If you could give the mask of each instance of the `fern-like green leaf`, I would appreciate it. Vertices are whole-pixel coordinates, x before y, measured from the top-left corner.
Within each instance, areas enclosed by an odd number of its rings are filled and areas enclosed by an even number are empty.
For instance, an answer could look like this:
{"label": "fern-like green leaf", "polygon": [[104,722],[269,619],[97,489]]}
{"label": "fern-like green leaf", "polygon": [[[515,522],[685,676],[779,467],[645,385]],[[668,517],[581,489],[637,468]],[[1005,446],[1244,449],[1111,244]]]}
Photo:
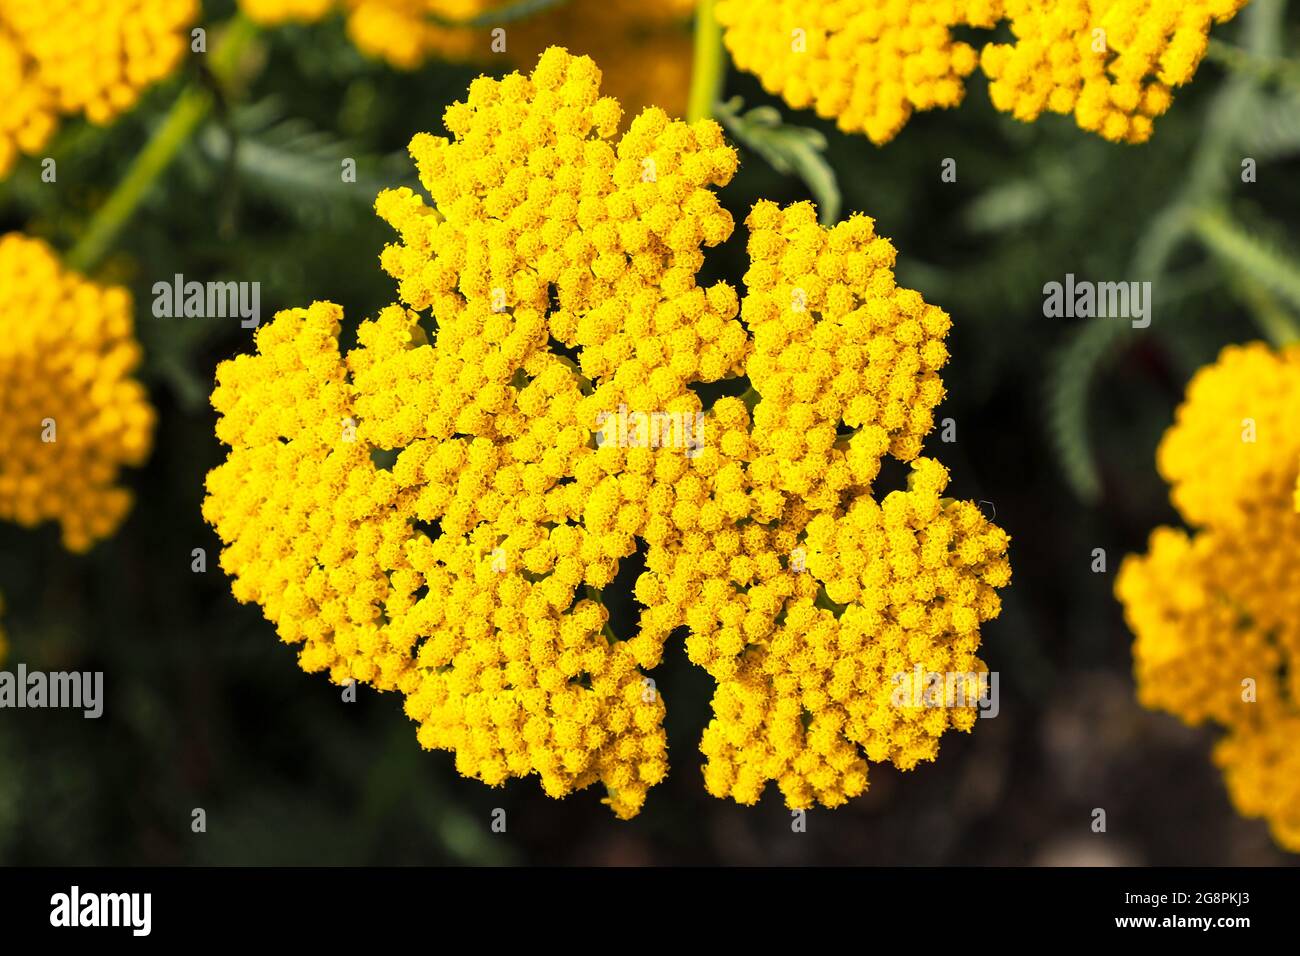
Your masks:
{"label": "fern-like green leaf", "polygon": [[[350,144],[318,130],[299,118],[281,118],[277,102],[265,100],[236,112],[230,127],[210,123],[197,138],[200,150],[211,162],[224,163],[230,158],[239,181],[269,201],[302,218],[312,219],[335,204],[369,207],[382,189],[397,185],[417,186],[409,175],[409,164],[398,157],[377,158],[359,156]],[[343,177],[343,162],[350,159],[356,162],[355,179]],[[375,168],[391,169],[393,174],[374,174]]]}
{"label": "fern-like green leaf", "polygon": [[[1220,223],[1205,226],[1203,210],[1222,200],[1231,184],[1223,169],[1229,168],[1229,157],[1236,153],[1247,115],[1259,96],[1259,77],[1250,70],[1238,70],[1216,95],[1181,193],[1153,220],[1136,247],[1132,270],[1139,281],[1151,281],[1163,305],[1169,304],[1165,278],[1172,256],[1192,231],[1213,230],[1220,254],[1249,258],[1253,266],[1265,269],[1279,260],[1248,247]],[[1132,332],[1128,322],[1092,322],[1080,329],[1055,359],[1048,384],[1049,436],[1071,488],[1085,501],[1094,501],[1101,492],[1100,478],[1090,447],[1087,430],[1087,402],[1090,386],[1100,364],[1116,345]],[[1243,50],[1252,57],[1276,57],[1283,5],[1276,0],[1256,0],[1242,19]],[[1278,292],[1277,282],[1290,286],[1290,280],[1275,274],[1263,285]]]}
{"label": "fern-like green leaf", "polygon": [[1130,323],[1115,321],[1090,321],[1077,330],[1069,341],[1050,362],[1047,386],[1047,408],[1049,437],[1068,483],[1076,495],[1085,502],[1095,502],[1101,491],[1100,475],[1089,443],[1088,426],[1089,389],[1097,368],[1118,343],[1132,332]]}
{"label": "fern-like green leaf", "polygon": [[1291,250],[1287,249],[1279,242],[1254,233],[1243,227],[1219,207],[1200,211],[1193,219],[1193,227],[1197,235],[1214,256],[1231,272],[1240,272],[1256,285],[1281,297],[1295,307],[1300,307],[1300,263]]}
{"label": "fern-like green leaf", "polygon": [[785,124],[779,111],[772,106],[760,106],[741,113],[743,102],[738,96],[716,106],[716,115],[731,134],[747,148],[758,154],[780,173],[797,175],[806,185],[817,203],[820,221],[826,226],[838,221],[842,199],[835,173],[825,158],[826,140],[816,129]]}

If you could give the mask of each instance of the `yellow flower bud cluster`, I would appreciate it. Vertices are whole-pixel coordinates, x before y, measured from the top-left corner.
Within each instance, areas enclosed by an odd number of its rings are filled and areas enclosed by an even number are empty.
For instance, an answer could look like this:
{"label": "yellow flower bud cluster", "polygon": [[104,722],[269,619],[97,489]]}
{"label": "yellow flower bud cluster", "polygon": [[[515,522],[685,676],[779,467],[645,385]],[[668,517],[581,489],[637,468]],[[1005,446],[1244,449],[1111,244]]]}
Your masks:
{"label": "yellow flower bud cluster", "polygon": [[1204,55],[1211,25],[1229,20],[1247,3],[1242,0],[1004,0],[1006,16],[1018,41],[1013,44],[990,44],[983,48],[981,63],[990,80],[990,95],[995,107],[1023,121],[1033,121],[1044,111],[1074,115],[1078,126],[1114,142],[1142,143],[1152,136],[1154,118],[1166,112],[1172,102],[1172,88],[1190,82]]}
{"label": "yellow flower bud cluster", "polygon": [[[689,125],[647,108],[626,126],[591,59],[549,48],[529,76],[479,77],[443,117],[451,138],[417,134],[410,149],[431,202],[406,187],[381,193],[375,208],[400,236],[380,257],[402,300],[360,326],[354,350],[339,353],[340,308],[326,303],[283,312],[257,333],[257,352],[222,364],[213,398],[229,458],[209,475],[204,512],[226,545],[221,559],[238,600],[258,602],[307,670],[401,692],[424,747],[455,751],[458,772],[492,785],[534,773],[555,798],[600,782],[616,815],[632,817],[667,771],[663,698],[645,672],[659,664],[671,633],[685,627],[687,655],[718,680],[714,721],[703,738],[709,792],[750,802],[774,779],[792,806],[841,803],[866,787],[866,758],[910,766],[933,757],[945,728],[970,729],[973,709],[891,705],[896,679],[915,665],[977,675],[978,624],[998,613],[995,589],[1008,583],[1007,538],[971,505],[939,497],[948,475],[936,462],[917,462],[911,487],[876,505],[869,488],[884,453],[915,458],[940,386],[948,317],[892,283],[893,249],[863,217],[824,231],[810,206],[760,203],[750,216],[752,263],[744,312],[731,285],[698,285],[705,250],[729,238],[734,224],[713,191],[731,180],[738,158],[712,120]],[[600,595],[642,544],[646,565],[633,590],[643,609],[635,636],[615,637]],[[706,411],[693,386],[751,375],[754,416],[741,398],[722,398]],[[838,437],[841,423],[866,439]]]}
{"label": "yellow flower bud cluster", "polygon": [[1276,351],[1261,343],[1225,348],[1216,363],[1197,372],[1157,453],[1159,471],[1171,485],[1171,499],[1193,532],[1161,527],[1153,531],[1147,555],[1126,557],[1115,587],[1135,636],[1134,662],[1139,698],[1144,706],[1169,711],[1193,726],[1211,720],[1230,731],[1218,753],[1234,803],[1244,815],[1267,817],[1280,844],[1300,851],[1296,788],[1279,778],[1282,769],[1273,757],[1300,719],[1300,519],[1294,497],[1300,455],[1300,348]]}
{"label": "yellow flower bud cluster", "polygon": [[[744,321],[753,334],[754,352],[746,368],[752,384],[765,400],[755,411],[758,481],[796,495],[813,510],[835,507],[846,488],[871,484],[885,452],[907,462],[919,455],[923,438],[933,427],[932,412],[945,393],[938,371],[949,358],[943,341],[951,323],[943,309],[926,304],[918,292],[897,287],[894,278],[895,249],[886,238],[875,235],[873,220],[859,214],[827,231],[819,226],[812,203],[799,203],[782,212],[773,202],[761,201],[748,218],[750,267],[745,277]],[[838,423],[855,430],[846,456],[836,449]]]}
{"label": "yellow flower bud cluster", "polygon": [[717,0],[716,15],[725,29],[724,40],[737,68],[755,74],[768,92],[781,95],[793,109],[813,108],[823,118],[835,118],[842,131],[863,132],[877,145],[890,141],[902,129],[914,111],[957,106],[964,97],[964,80],[976,67],[980,56],[971,45],[952,39],[953,26],[993,27],[1001,8],[998,0],[879,0],[775,0],[760,3],[753,0]]}
{"label": "yellow flower bud cluster", "polygon": [[20,152],[33,156],[42,149],[57,125],[57,116],[78,114],[103,125],[134,105],[144,89],[173,72],[187,51],[189,39],[186,30],[200,12],[197,0],[0,0],[0,175],[7,174]]}
{"label": "yellow flower bud cluster", "polygon": [[[1248,0],[823,0],[811,4],[802,0],[718,0],[717,16],[726,29],[725,41],[737,66],[758,76],[768,91],[782,96],[793,108],[812,108],[847,132],[862,132],[879,145],[894,138],[914,111],[959,105],[964,95],[964,79],[979,64],[990,80],[990,97],[996,108],[1028,123],[1047,111],[1074,115],[1079,126],[1113,141],[1144,142],[1151,136],[1153,119],[1170,108],[1173,87],[1190,82],[1204,55],[1211,26],[1231,19]],[[986,43],[978,53],[970,44],[952,39],[952,27],[992,28],[1008,22],[1015,43]]]}
{"label": "yellow flower bud cluster", "polygon": [[[719,574],[696,574],[699,595],[687,609],[688,655],[718,680],[713,719],[703,735],[706,786],[711,794],[751,805],[773,779],[792,808],[839,805],[867,788],[867,759],[908,770],[937,756],[939,738],[947,729],[971,730],[987,667],[976,657],[980,623],[996,617],[1000,609],[995,589],[1010,583],[1006,533],[989,523],[974,504],[942,499],[948,472],[932,459],[916,460],[908,490],[892,492],[879,505],[869,493],[850,496],[847,509],[820,513],[798,537],[791,531],[806,517],[794,503],[790,522],[773,526],[767,549],[733,558]],[[692,564],[716,565],[715,551],[679,556],[665,590],[681,588]],[[937,674],[957,693],[926,703],[924,681]],[[755,539],[750,527],[728,529],[728,534]],[[837,615],[826,603],[845,605]]]}
{"label": "yellow flower bud cluster", "polygon": [[97,540],[112,533],[130,508],[130,492],[113,486],[122,465],[140,465],[149,452],[154,415],[142,385],[130,376],[141,360],[141,349],[133,337],[130,296],[124,288],[99,286],[63,268],[54,252],[43,242],[13,233],[0,237],[0,314],[7,317],[6,333],[0,340],[0,518],[30,527],[51,519],[60,522],[64,544],[72,551],[85,551]]}
{"label": "yellow flower bud cluster", "polygon": [[604,87],[633,113],[653,102],[675,116],[684,114],[691,69],[691,35],[688,22],[698,0],[663,0],[649,5],[641,0],[573,0],[523,19],[493,25],[454,26],[511,5],[512,0],[240,0],[241,9],[254,21],[268,26],[291,20],[312,22],[338,11],[345,16],[349,36],[359,49],[400,69],[414,69],[435,58],[491,64],[495,59],[516,67],[530,65],[558,38],[574,51],[593,57],[604,69]]}

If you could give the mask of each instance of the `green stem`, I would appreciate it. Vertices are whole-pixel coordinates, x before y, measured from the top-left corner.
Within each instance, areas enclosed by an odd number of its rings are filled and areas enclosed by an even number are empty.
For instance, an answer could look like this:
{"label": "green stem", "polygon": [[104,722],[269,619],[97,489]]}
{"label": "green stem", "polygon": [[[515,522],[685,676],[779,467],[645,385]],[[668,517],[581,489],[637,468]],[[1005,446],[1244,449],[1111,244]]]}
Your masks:
{"label": "green stem", "polygon": [[1212,37],[1207,45],[1206,58],[1233,72],[1242,73],[1262,82],[1273,82],[1294,88],[1300,88],[1300,62],[1281,56],[1262,55]]}
{"label": "green stem", "polygon": [[692,78],[688,99],[687,120],[691,122],[712,117],[723,90],[726,61],[722,38],[722,31],[714,12],[714,0],[700,0],[696,11]]}
{"label": "green stem", "polygon": [[1255,239],[1221,210],[1211,209],[1200,212],[1193,219],[1193,228],[1203,244],[1214,256],[1235,272],[1242,274],[1269,292],[1278,296],[1296,308],[1300,308],[1300,265],[1282,250]]}
{"label": "green stem", "polygon": [[1280,349],[1300,341],[1300,325],[1292,315],[1265,289],[1248,279],[1239,278],[1234,284],[1240,296],[1249,307],[1256,324],[1260,330],[1274,346]]}
{"label": "green stem", "polygon": [[[203,86],[195,84],[186,87],[177,98],[161,125],[154,131],[145,147],[135,158],[104,204],[96,211],[79,240],[65,258],[71,268],[84,273],[93,270],[108,252],[156,181],[169,166],[181,149],[211,112],[215,102],[213,93]],[[257,30],[250,21],[238,16],[231,20],[211,55],[210,64],[211,72],[218,84],[228,81],[238,63],[240,54]]]}

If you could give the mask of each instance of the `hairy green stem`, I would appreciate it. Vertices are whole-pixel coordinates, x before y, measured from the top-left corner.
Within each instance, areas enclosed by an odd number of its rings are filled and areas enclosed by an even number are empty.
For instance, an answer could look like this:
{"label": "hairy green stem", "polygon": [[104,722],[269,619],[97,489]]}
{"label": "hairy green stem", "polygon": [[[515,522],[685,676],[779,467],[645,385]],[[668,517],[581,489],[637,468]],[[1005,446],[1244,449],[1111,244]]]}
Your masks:
{"label": "hairy green stem", "polygon": [[[114,243],[154,184],[209,115],[215,103],[214,92],[195,82],[183,89],[166,116],[107,199],[95,213],[78,241],[65,258],[69,266],[81,272],[93,270],[111,249]],[[240,55],[257,30],[251,22],[238,16],[230,21],[210,57],[210,72],[218,84],[226,82],[237,65]]]}
{"label": "hairy green stem", "polygon": [[[1193,227],[1199,239],[1212,254],[1232,270],[1266,292],[1279,297],[1294,307],[1300,308],[1300,266],[1283,251],[1256,240],[1225,213],[1216,209],[1199,213],[1193,220]],[[1276,343],[1300,336],[1300,331],[1288,313],[1279,309],[1252,308],[1252,312],[1262,331]],[[1252,304],[1263,300],[1253,297]]]}
{"label": "hairy green stem", "polygon": [[1207,46],[1206,59],[1216,63],[1231,71],[1245,74],[1261,82],[1273,82],[1300,90],[1300,62],[1281,56],[1263,55],[1211,37]]}
{"label": "hairy green stem", "polygon": [[1265,289],[1256,283],[1243,277],[1239,277],[1233,284],[1242,300],[1248,305],[1258,328],[1276,348],[1284,348],[1300,341],[1300,325],[1292,315]]}
{"label": "hairy green stem", "polygon": [[712,117],[723,90],[725,76],[726,60],[722,38],[722,31],[714,12],[714,0],[700,0],[696,12],[694,40],[693,67],[688,101],[687,118],[689,122]]}

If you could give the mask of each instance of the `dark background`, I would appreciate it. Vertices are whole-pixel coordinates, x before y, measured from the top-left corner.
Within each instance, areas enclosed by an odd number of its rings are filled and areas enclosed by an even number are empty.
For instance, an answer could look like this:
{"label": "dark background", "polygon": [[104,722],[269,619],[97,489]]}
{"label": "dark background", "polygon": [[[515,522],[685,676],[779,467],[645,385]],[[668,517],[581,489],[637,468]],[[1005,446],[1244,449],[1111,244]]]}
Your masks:
{"label": "dark background", "polygon": [[[957,421],[957,442],[926,444],[952,471],[951,495],[989,502],[1012,537],[1013,580],[1000,619],[985,626],[983,657],[1001,676],[1001,715],[944,739],[938,761],[908,773],[873,764],[869,792],[843,809],[810,811],[806,833],[796,835],[775,787],[752,809],[705,794],[697,746],[713,682],[672,644],[654,677],[667,702],[672,772],[633,822],[618,822],[601,803],[599,785],[557,803],[530,778],[494,790],[455,775],[451,753],[421,751],[398,699],[362,688],[353,704],[320,675],[305,675],[256,607],[237,605],[217,564],[219,542],[200,517],[204,473],[222,458],[206,398],[217,362],[251,346],[237,322],[152,318],[150,285],[172,275],[261,281],[263,314],[325,298],[341,303],[354,323],[395,296],[376,259],[391,232],[369,209],[379,187],[415,180],[403,148],[415,131],[441,131],[441,113],[479,69],[439,63],[406,75],[361,57],[335,22],[266,33],[246,91],[201,132],[157,186],[97,276],[132,288],[148,386],[161,419],[148,466],[124,476],[138,502],[119,533],[82,557],[61,550],[56,529],[0,526],[0,575],[12,668],[104,670],[107,701],[101,720],[59,711],[0,711],[0,862],[15,864],[358,864],[463,863],[1276,864],[1294,861],[1271,843],[1265,824],[1236,816],[1208,754],[1216,732],[1141,709],[1134,698],[1129,635],[1111,591],[1118,564],[1157,524],[1175,522],[1153,455],[1189,375],[1227,343],[1257,338],[1260,310],[1283,307],[1268,290],[1300,211],[1300,61],[1258,70],[1207,61],[1144,146],[1111,145],[1055,115],[1025,126],[993,110],[978,72],[960,109],[918,115],[883,149],[767,97],[752,77],[730,72],[726,93],[779,106],[788,122],[824,130],[847,213],[866,211],[899,249],[898,278],[953,315],[946,399],[936,415]],[[149,93],[141,107],[107,131],[68,121],[55,144],[60,187],[42,185],[33,159],[0,184],[0,231],[23,229],[66,249],[190,76],[189,72]],[[1152,328],[1133,334],[1123,320],[1044,319],[1041,286],[1065,276],[1154,281],[1158,295]],[[742,169],[721,197],[739,223],[731,242],[711,253],[703,278],[738,281],[744,270],[745,213],[756,198],[808,199],[807,187],[742,150]],[[1293,7],[1282,30],[1258,30],[1274,3],[1260,0],[1255,40],[1246,13],[1213,36],[1269,56],[1300,50],[1300,20]],[[1226,259],[1189,221],[1219,214],[1259,254]],[[615,587],[616,631],[633,626],[631,595]],[[359,183],[339,182],[341,156],[358,158]],[[191,572],[191,549],[207,549],[208,573]],[[1241,183],[1240,162],[1255,157],[1259,182]],[[957,160],[957,183],[940,181],[942,159]],[[488,826],[495,807],[508,811],[505,835]],[[191,833],[191,811],[205,808],[207,833]],[[1106,809],[1107,833],[1091,832],[1093,808]],[[1106,549],[1107,572],[1092,573],[1092,549]],[[227,7],[208,4],[214,23]]]}

